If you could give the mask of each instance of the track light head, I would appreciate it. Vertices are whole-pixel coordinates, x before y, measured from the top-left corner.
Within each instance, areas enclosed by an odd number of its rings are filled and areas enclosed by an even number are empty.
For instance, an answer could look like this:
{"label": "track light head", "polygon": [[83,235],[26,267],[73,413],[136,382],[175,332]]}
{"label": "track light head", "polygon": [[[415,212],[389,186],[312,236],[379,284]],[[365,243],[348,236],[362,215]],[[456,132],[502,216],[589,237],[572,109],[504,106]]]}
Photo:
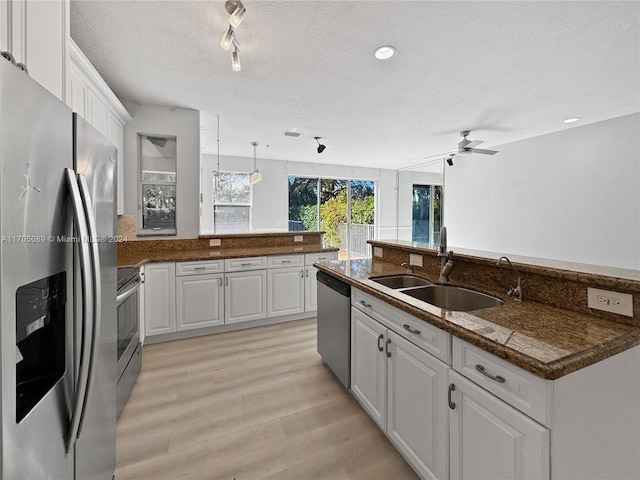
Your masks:
{"label": "track light head", "polygon": [[319,139],[322,137],[314,137],[318,144],[317,151],[318,154],[322,153],[326,148],[326,146],[322,144],[320,144]]}
{"label": "track light head", "polygon": [[237,28],[243,20],[246,13],[246,9],[240,0],[227,0],[225,4],[225,9],[230,15],[229,22],[232,27]]}
{"label": "track light head", "polygon": [[220,46],[225,50],[229,50],[233,41],[234,37],[234,30],[233,28],[230,24],[228,28],[224,33],[220,42]]}
{"label": "track light head", "polygon": [[446,161],[449,166],[453,166],[453,156],[451,156],[447,158]]}

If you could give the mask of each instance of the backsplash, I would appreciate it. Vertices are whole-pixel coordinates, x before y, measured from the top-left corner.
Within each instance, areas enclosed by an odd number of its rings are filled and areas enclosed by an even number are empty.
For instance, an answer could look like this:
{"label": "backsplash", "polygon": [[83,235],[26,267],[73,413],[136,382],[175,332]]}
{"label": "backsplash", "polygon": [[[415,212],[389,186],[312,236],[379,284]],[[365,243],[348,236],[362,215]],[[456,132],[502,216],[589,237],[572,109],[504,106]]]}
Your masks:
{"label": "backsplash", "polygon": [[[524,301],[533,301],[571,310],[630,325],[640,326],[640,281],[632,279],[548,267],[516,262],[512,263],[521,276]],[[496,267],[496,259],[454,253],[454,267],[450,275],[450,283],[465,286],[492,293],[504,298],[508,290],[517,284],[517,275],[505,264]],[[414,266],[415,273],[437,281],[440,270],[440,261],[435,250],[381,241],[369,241],[373,246],[382,249],[382,257],[374,256],[372,262],[385,262],[397,265],[409,261],[410,254],[422,255],[423,267]],[[588,308],[587,299],[587,287],[596,288],[629,294],[633,294],[633,317],[626,316]]]}

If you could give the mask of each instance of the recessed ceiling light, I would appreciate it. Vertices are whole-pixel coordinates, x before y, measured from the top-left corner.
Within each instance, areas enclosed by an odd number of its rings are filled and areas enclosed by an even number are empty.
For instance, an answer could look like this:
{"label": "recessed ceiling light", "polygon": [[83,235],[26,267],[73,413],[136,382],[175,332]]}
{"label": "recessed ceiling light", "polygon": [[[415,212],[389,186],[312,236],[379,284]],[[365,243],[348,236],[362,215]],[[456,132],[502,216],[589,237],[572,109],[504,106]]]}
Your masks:
{"label": "recessed ceiling light", "polygon": [[567,123],[573,123],[577,122],[582,119],[579,117],[571,117],[566,119],[562,122]]}
{"label": "recessed ceiling light", "polygon": [[396,51],[395,47],[394,47],[390,45],[386,45],[378,47],[374,50],[374,54],[375,58],[382,60],[388,59],[392,57],[395,53]]}

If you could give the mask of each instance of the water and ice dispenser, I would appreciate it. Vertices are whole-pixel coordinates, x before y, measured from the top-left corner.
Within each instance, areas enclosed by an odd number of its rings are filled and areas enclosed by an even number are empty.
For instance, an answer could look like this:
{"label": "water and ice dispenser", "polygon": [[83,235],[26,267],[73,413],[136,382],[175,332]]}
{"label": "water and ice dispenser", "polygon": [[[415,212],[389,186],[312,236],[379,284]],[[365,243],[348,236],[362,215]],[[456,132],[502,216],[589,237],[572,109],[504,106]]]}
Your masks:
{"label": "water and ice dispenser", "polygon": [[66,273],[62,272],[19,287],[16,292],[16,422],[20,422],[65,374],[65,347],[66,327],[65,323],[66,295]]}

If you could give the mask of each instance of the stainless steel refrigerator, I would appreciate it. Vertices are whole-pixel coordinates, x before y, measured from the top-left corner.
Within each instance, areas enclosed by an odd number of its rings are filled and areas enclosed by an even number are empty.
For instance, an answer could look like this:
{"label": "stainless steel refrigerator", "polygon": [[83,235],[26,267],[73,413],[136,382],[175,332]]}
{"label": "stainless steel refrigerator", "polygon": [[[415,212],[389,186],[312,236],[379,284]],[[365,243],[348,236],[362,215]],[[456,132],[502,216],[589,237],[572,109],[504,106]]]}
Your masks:
{"label": "stainless steel refrigerator", "polygon": [[115,467],[116,389],[116,245],[112,242],[116,229],[115,199],[116,149],[88,124],[72,114],[70,109],[9,62],[0,61],[0,348],[2,363],[0,372],[1,454],[0,479],[112,479]]}

